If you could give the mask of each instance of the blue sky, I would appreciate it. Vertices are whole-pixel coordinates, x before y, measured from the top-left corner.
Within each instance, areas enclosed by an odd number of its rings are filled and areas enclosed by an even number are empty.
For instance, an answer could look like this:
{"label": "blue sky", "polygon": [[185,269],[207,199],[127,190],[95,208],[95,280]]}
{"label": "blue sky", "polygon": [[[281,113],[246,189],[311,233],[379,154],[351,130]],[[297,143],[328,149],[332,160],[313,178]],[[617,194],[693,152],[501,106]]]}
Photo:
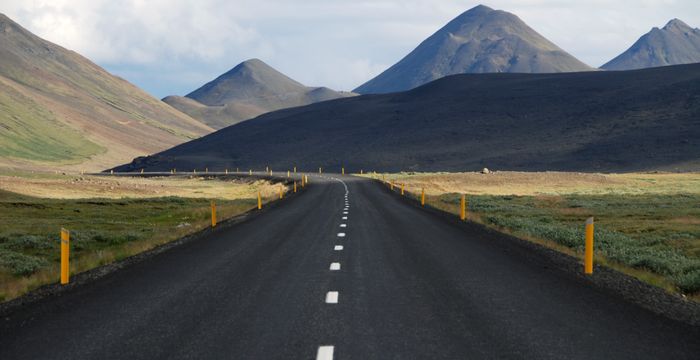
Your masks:
{"label": "blue sky", "polygon": [[515,0],[494,1],[370,0],[345,1],[333,0],[203,0],[193,1],[153,0],[56,0],[46,1],[24,0],[0,0],[0,10],[39,36],[82,54],[111,72],[124,78],[159,98],[172,94],[183,95],[204,84],[244,60],[257,57],[293,78],[309,86],[326,86],[340,90],[351,90],[390,66],[451,19],[479,3],[516,14],[537,31],[576,57],[592,66],[599,66],[625,50],[640,36],[654,27],[662,27],[671,18],[679,18],[693,27],[700,27],[700,0],[621,0],[617,1]]}

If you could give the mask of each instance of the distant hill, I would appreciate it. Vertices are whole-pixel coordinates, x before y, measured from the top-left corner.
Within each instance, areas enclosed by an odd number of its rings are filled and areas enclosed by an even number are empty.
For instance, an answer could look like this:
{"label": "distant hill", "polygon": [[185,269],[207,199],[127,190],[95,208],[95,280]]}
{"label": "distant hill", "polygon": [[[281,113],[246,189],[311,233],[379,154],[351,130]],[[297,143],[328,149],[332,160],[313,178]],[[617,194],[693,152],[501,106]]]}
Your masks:
{"label": "distant hill", "polygon": [[628,70],[671,65],[696,63],[700,63],[700,29],[692,28],[680,20],[673,19],[660,29],[655,27],[648,33],[639,38],[630,48],[600,68],[607,70]]}
{"label": "distant hill", "polygon": [[376,77],[357,88],[353,91],[362,94],[394,92],[408,90],[448,75],[466,73],[496,73],[500,72],[523,73],[544,73],[589,71],[593,69],[564,51],[532,29],[516,16],[510,13],[480,5],[463,13],[424,41],[415,49],[400,61]]}
{"label": "distant hill", "polygon": [[296,166],[307,171],[315,171],[320,166],[336,173],[343,164],[348,171],[366,170],[387,171],[460,171],[487,168],[498,170],[636,171],[641,170],[700,170],[700,63],[631,71],[607,71],[549,74],[469,74],[448,76],[407,92],[340,99],[275,112],[232,126],[150,157],[138,159],[118,170],[133,170],[144,168],[151,170],[185,169],[262,168],[269,164],[273,169],[284,170]]}
{"label": "distant hill", "polygon": [[267,112],[284,108],[299,106],[327,100],[356,95],[351,93],[337,92],[324,87],[308,87],[286,76],[258,59],[251,59],[240,64],[224,74],[184,97],[176,96],[167,96],[163,101],[195,118],[199,119],[212,127],[217,129],[246,120]]}
{"label": "distant hill", "polygon": [[112,75],[80,55],[37,37],[4,15],[0,14],[0,165],[23,167],[77,166],[81,169],[95,170],[121,163],[139,155],[156,152],[208,133],[213,129],[166,105],[124,80]]}

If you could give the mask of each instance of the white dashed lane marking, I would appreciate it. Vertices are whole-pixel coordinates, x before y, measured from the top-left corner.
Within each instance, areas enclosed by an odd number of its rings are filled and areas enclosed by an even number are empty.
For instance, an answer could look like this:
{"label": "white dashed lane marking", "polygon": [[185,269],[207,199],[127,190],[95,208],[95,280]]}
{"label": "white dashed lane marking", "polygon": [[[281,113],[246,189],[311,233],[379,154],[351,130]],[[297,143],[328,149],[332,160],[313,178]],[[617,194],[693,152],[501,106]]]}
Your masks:
{"label": "white dashed lane marking", "polygon": [[348,217],[347,216],[343,216],[342,219],[343,220],[347,220]]}
{"label": "white dashed lane marking", "polygon": [[333,360],[334,346],[319,346],[316,358],[316,360]]}
{"label": "white dashed lane marking", "polygon": [[347,235],[344,233],[338,233],[337,236],[340,237],[344,237]]}
{"label": "white dashed lane marking", "polygon": [[343,211],[343,214],[346,215],[348,214],[348,211]]}
{"label": "white dashed lane marking", "polygon": [[336,291],[329,291],[328,293],[327,291],[325,302],[329,304],[337,304],[338,302],[339,293]]}
{"label": "white dashed lane marking", "polygon": [[330,264],[330,270],[332,271],[336,271],[340,270],[341,266],[340,263],[336,262]]}
{"label": "white dashed lane marking", "polygon": [[347,227],[347,224],[340,224],[340,227],[344,228]]}
{"label": "white dashed lane marking", "polygon": [[335,245],[334,248],[335,251],[339,251],[343,250],[343,246],[341,245]]}

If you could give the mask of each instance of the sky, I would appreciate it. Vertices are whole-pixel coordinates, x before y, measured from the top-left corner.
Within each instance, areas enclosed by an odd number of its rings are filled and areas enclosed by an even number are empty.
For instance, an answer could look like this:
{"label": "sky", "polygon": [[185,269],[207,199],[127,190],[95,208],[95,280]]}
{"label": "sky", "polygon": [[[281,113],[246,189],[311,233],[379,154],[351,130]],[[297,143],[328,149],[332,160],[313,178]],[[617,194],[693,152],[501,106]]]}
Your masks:
{"label": "sky", "polygon": [[400,0],[125,0],[0,0],[0,11],[37,35],[81,54],[113,73],[137,85],[158,98],[170,95],[185,95],[245,60],[259,58],[294,79],[310,86],[327,86],[337,90],[352,90],[398,61],[421,42],[459,14],[479,4],[514,13],[538,32],[585,63],[598,67],[624,51],[653,27],[663,27],[671,18],[679,18],[693,27],[700,27],[700,1],[696,0],[502,0],[484,1]]}

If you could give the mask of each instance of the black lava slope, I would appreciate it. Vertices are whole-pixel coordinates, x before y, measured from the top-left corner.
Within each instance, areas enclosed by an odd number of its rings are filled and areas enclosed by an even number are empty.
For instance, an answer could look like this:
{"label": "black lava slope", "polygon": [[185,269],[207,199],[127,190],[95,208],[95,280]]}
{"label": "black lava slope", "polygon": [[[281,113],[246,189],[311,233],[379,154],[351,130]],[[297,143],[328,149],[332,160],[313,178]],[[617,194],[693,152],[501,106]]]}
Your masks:
{"label": "black lava slope", "polygon": [[477,169],[481,167],[518,170],[630,171],[635,170],[700,170],[700,63],[631,71],[545,74],[465,74],[446,77],[407,92],[340,99],[269,113],[149,157],[135,159],[131,164],[118,167],[118,171],[144,169],[153,170],[208,168],[259,168],[268,165],[280,171],[295,166],[311,170],[321,166],[338,171],[342,164],[351,171],[364,170],[388,171],[409,170],[425,171]]}

